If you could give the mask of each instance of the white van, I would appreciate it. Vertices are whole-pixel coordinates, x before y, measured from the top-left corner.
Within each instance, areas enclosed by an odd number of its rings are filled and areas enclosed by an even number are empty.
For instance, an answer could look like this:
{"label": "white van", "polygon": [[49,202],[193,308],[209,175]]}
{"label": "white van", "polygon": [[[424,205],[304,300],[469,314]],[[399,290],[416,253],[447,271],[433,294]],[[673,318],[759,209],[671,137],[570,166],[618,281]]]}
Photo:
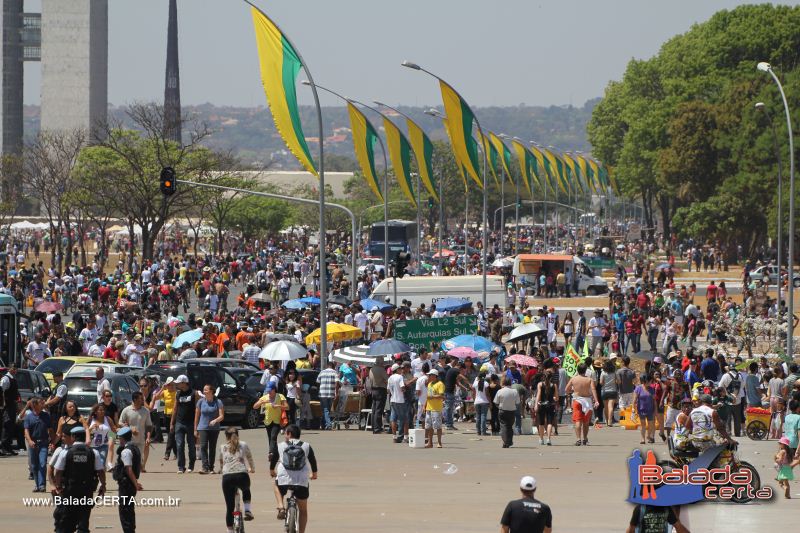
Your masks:
{"label": "white van", "polygon": [[[527,286],[535,286],[536,278],[542,270],[553,273],[565,272],[568,267],[577,278],[577,289],[579,293],[589,295],[598,295],[608,292],[608,284],[601,276],[596,276],[589,266],[584,263],[579,257],[570,255],[548,254],[520,254],[515,257],[513,268],[513,274],[517,283]],[[573,277],[573,288],[575,283]]]}
{"label": "white van", "polygon": [[[423,303],[427,306],[441,298],[450,297],[467,299],[474,304],[482,300],[482,276],[407,276],[397,279],[397,301],[408,300],[415,307]],[[503,310],[506,306],[504,280],[503,276],[495,275],[487,275],[487,283],[486,302],[482,302],[486,309],[490,309],[496,304]],[[394,279],[390,277],[383,280],[373,292],[369,298],[382,301],[388,296],[393,303],[394,293]]]}

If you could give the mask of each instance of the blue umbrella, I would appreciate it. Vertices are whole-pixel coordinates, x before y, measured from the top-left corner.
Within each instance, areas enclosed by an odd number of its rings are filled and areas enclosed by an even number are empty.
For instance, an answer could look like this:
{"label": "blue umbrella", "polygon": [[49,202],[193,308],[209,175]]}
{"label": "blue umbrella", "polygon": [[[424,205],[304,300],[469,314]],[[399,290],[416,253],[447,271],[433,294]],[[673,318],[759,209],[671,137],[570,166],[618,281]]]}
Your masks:
{"label": "blue umbrella", "polygon": [[373,307],[377,307],[379,311],[384,312],[395,307],[391,304],[368,298],[364,299],[360,299],[359,303],[365,311],[371,311]]}
{"label": "blue umbrella", "polygon": [[470,307],[471,307],[472,303],[468,300],[463,299],[459,298],[448,297],[442,298],[434,302],[435,306],[438,311],[455,311]]}
{"label": "blue umbrella", "polygon": [[281,304],[283,308],[289,309],[293,309],[295,310],[307,308],[309,305],[301,299],[291,299],[293,300],[288,300]]}
{"label": "blue umbrella", "polygon": [[494,349],[498,349],[500,348],[489,339],[476,335],[461,335],[442,341],[441,346],[443,350],[448,351],[458,347],[467,347],[479,353],[483,353],[487,354]]}
{"label": "blue umbrella", "polygon": [[299,301],[306,304],[315,305],[320,305],[320,299],[316,297],[303,297],[305,298],[300,298]]}
{"label": "blue umbrella", "polygon": [[410,352],[412,349],[409,345],[401,341],[394,339],[387,339],[383,340],[377,340],[371,343],[365,355],[377,356],[384,355],[392,355],[394,354]]}
{"label": "blue umbrella", "polygon": [[193,343],[201,339],[203,334],[202,329],[195,329],[183,333],[176,338],[173,342],[172,345],[173,348],[179,348],[187,344]]}

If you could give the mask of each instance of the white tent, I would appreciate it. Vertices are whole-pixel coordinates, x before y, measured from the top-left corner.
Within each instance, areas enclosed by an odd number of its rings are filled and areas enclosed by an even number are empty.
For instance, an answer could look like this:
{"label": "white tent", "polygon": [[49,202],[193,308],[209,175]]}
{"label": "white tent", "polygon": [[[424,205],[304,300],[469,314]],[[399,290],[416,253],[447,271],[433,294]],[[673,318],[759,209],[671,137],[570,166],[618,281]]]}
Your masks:
{"label": "white tent", "polygon": [[9,225],[12,230],[25,230],[38,229],[38,226],[26,220]]}

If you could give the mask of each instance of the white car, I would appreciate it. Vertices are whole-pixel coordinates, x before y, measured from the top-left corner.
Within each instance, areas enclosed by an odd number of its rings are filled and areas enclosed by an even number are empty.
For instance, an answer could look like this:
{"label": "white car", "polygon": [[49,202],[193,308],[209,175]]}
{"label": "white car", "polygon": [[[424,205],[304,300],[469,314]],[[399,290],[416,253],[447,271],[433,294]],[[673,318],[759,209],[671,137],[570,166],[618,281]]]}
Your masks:
{"label": "white car", "polygon": [[140,367],[115,364],[93,363],[88,364],[75,364],[68,370],[64,377],[85,377],[94,376],[97,368],[103,368],[106,375],[107,374],[128,374],[132,372],[144,370]]}
{"label": "white car", "polygon": [[[777,284],[778,276],[778,267],[773,265],[763,265],[750,272],[751,279],[758,280],[763,280],[768,276],[770,285]],[[793,279],[793,287],[800,287],[800,274],[794,274]],[[782,269],[782,275],[785,277],[787,273],[786,269]]]}

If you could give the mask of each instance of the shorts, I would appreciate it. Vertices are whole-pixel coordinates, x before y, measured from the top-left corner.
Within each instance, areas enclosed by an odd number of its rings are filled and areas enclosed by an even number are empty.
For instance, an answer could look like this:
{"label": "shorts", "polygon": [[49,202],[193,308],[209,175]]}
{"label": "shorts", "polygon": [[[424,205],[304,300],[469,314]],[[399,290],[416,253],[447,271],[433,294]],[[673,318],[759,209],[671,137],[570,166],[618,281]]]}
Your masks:
{"label": "shorts", "polygon": [[536,413],[537,419],[537,425],[542,426],[550,425],[554,425],[556,413],[555,412],[555,405],[551,405],[545,406],[540,406]]}
{"label": "shorts", "polygon": [[572,405],[573,412],[572,417],[573,422],[577,423],[581,422],[590,423],[593,412],[592,410],[588,410],[587,412],[583,412],[581,403],[573,400]]}
{"label": "shorts", "polygon": [[408,419],[408,408],[407,404],[403,403],[399,403],[391,402],[390,422],[394,422],[400,424],[405,423]]}
{"label": "shorts", "polygon": [[425,429],[442,430],[443,416],[441,411],[427,411],[425,417]]}
{"label": "shorts", "polygon": [[637,413],[638,418],[641,419],[647,420],[651,422],[655,421],[655,415],[654,411],[649,413]]}
{"label": "shorts", "polygon": [[612,400],[616,400],[618,397],[618,392],[614,391],[612,392],[603,392],[602,395],[602,399],[603,401]]}
{"label": "shorts", "polygon": [[668,406],[667,408],[665,421],[664,424],[664,428],[668,429],[672,429],[676,421],[677,417],[680,412],[680,409],[676,409]]}
{"label": "shorts", "polygon": [[632,406],[634,398],[634,393],[633,392],[629,393],[619,393],[619,409],[625,409]]}
{"label": "shorts", "polygon": [[279,491],[282,496],[286,495],[289,489],[292,489],[294,495],[296,499],[301,500],[308,500],[310,493],[308,486],[288,485],[279,485],[276,479],[276,484],[278,487]]}

